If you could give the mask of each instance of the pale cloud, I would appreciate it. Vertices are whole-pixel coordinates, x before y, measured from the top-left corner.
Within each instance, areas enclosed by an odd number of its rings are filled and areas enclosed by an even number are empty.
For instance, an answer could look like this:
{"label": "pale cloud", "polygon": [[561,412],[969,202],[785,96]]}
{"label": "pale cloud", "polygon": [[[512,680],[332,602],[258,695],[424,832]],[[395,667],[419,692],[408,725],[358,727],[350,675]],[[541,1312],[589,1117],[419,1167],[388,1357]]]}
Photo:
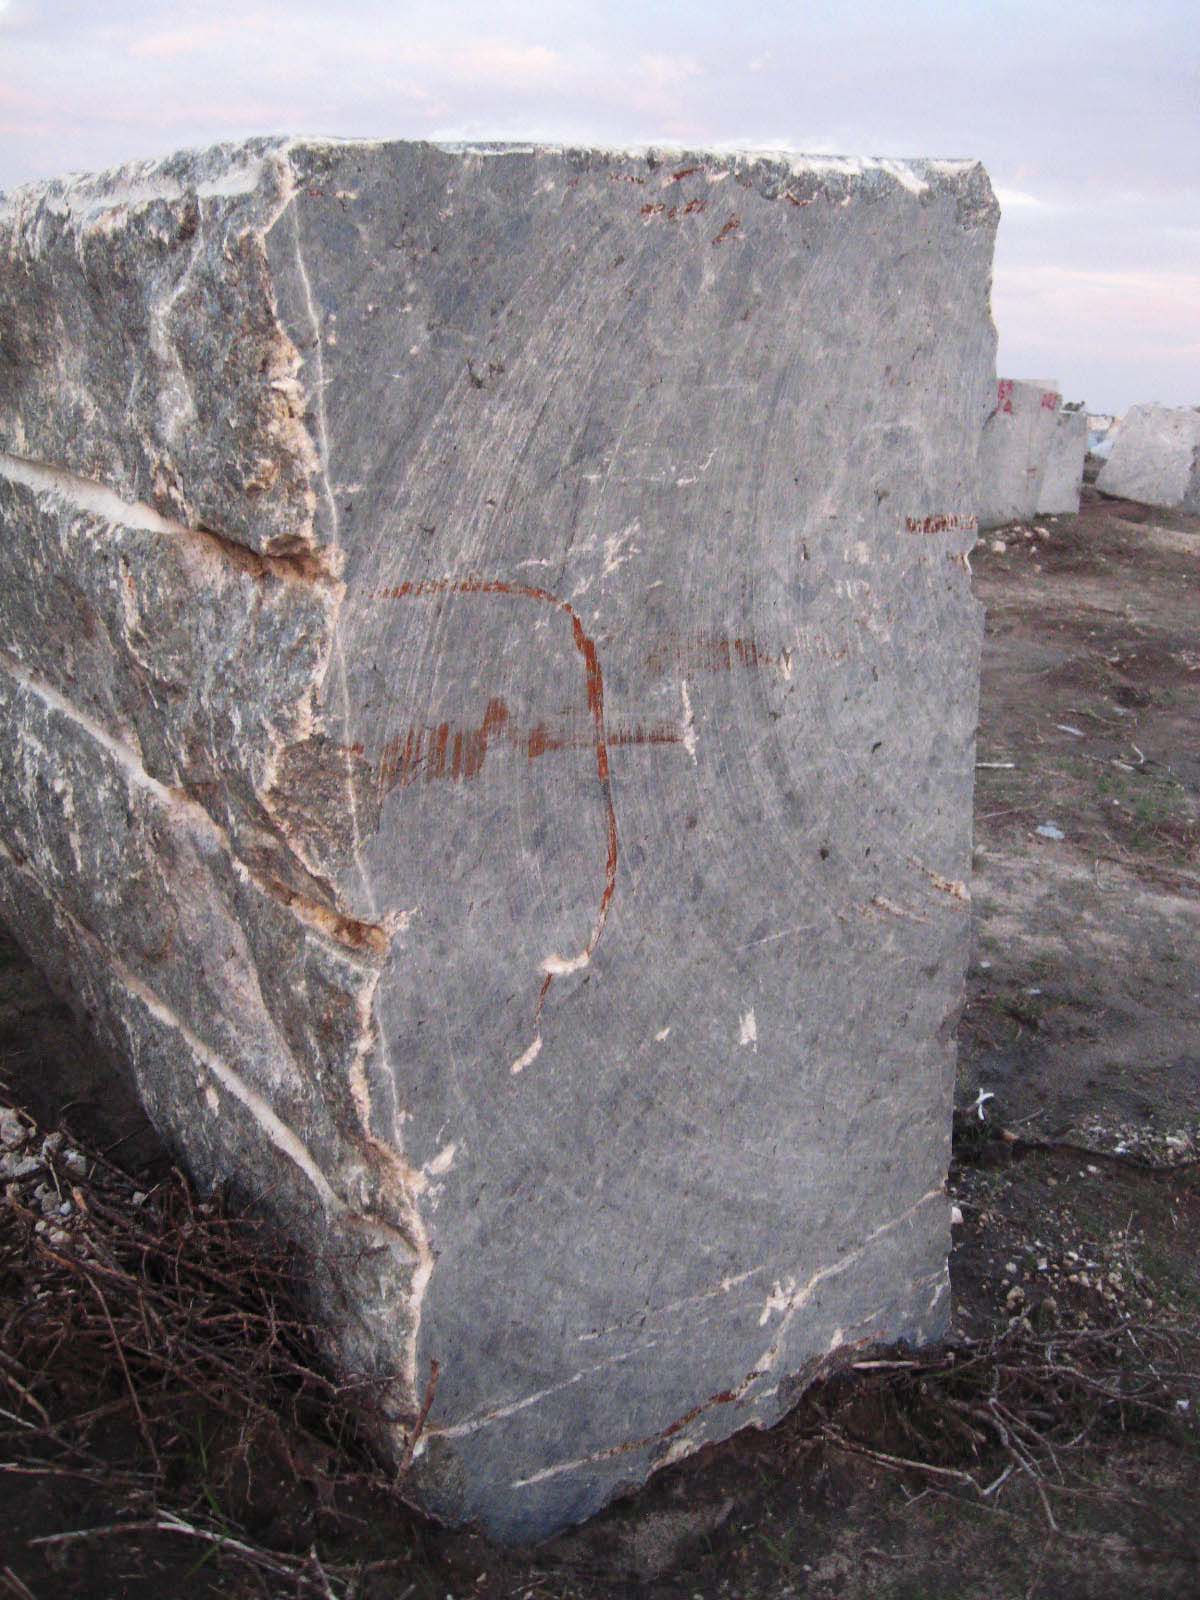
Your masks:
{"label": "pale cloud", "polygon": [[1065,395],[1100,409],[1120,412],[1137,400],[1157,399],[1169,404],[1196,404],[1200,397],[1195,375],[1195,350],[1200,347],[1200,274],[1184,271],[1077,269],[1048,264],[997,268],[992,297],[994,316],[1001,335],[999,361],[1000,371],[1015,376],[1051,369],[1060,377]]}
{"label": "pale cloud", "polygon": [[1098,26],[1095,0],[1006,0],[1005,6],[967,6],[953,25],[941,6],[885,7],[880,0],[839,0],[838,6],[747,5],[744,0],[703,0],[686,11],[627,0],[515,0],[503,9],[487,0],[171,0],[0,0],[0,186],[255,133],[292,132],[377,137],[461,136],[571,143],[770,147],[820,154],[976,156],[992,171],[1003,214],[997,245],[995,303],[1003,366],[1014,375],[1053,370],[1073,395],[1110,410],[1150,396],[1200,400],[1194,353],[1200,338],[1195,269],[1200,200],[1195,168],[1195,0],[1156,0],[1151,24],[1137,8],[1109,6]]}
{"label": "pale cloud", "polygon": [[243,17],[217,20],[188,28],[158,31],[135,39],[129,44],[129,54],[136,58],[168,61],[221,50],[233,42],[243,43],[246,32],[265,31],[270,20],[256,14]]}
{"label": "pale cloud", "polygon": [[1002,210],[1025,209],[1045,210],[1050,208],[1049,203],[1026,191],[996,186],[994,192]]}
{"label": "pale cloud", "polygon": [[634,71],[645,86],[664,92],[675,92],[687,82],[703,75],[703,67],[693,58],[674,55],[649,53],[638,56],[634,63]]}
{"label": "pale cloud", "polygon": [[540,45],[520,45],[496,37],[476,40],[442,40],[394,45],[384,51],[389,60],[426,69],[433,78],[466,87],[488,86],[521,94],[558,88],[571,76],[568,61],[556,51]]}
{"label": "pale cloud", "polygon": [[1134,271],[1066,268],[1051,264],[1038,266],[1011,267],[997,281],[997,289],[1008,295],[1019,295],[1048,304],[1077,304],[1082,297],[1091,301],[1101,299],[1124,310],[1139,310],[1146,316],[1161,314],[1170,317],[1174,325],[1181,319],[1200,325],[1200,274],[1181,272]]}

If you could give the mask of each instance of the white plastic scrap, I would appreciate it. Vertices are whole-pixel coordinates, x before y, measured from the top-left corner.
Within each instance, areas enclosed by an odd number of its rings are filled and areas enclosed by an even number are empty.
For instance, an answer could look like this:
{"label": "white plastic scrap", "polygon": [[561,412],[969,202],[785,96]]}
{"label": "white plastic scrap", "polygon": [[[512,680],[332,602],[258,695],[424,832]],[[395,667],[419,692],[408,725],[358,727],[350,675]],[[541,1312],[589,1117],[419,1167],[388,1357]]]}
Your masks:
{"label": "white plastic scrap", "polygon": [[981,1088],[977,1092],[976,1099],[971,1109],[976,1111],[981,1122],[986,1120],[984,1108],[987,1102],[996,1097],[994,1093]]}

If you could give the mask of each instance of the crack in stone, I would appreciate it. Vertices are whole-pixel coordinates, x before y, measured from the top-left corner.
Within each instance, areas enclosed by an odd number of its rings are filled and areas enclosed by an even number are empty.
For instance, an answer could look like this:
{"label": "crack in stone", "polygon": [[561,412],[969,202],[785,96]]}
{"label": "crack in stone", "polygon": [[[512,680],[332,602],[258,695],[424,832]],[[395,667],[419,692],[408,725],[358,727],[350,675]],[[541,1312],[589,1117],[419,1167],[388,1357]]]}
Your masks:
{"label": "crack in stone", "polygon": [[208,554],[222,556],[253,577],[273,576],[284,582],[296,582],[331,589],[339,599],[343,590],[331,554],[307,550],[284,554],[260,553],[224,534],[205,527],[191,527],[161,513],[147,503],[128,501],[106,485],[65,468],[0,451],[0,475],[39,493],[54,493],[76,510],[116,524],[199,543]]}

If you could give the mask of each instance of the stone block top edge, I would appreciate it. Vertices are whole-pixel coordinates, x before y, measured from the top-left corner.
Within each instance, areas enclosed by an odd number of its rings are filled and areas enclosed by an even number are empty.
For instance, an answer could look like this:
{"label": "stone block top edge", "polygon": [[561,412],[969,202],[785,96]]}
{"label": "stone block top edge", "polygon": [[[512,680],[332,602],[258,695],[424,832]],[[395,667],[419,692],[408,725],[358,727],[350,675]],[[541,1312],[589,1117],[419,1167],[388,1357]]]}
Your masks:
{"label": "stone block top edge", "polygon": [[101,171],[70,173],[21,184],[0,195],[0,227],[43,204],[88,221],[107,211],[195,194],[202,198],[248,196],[270,182],[270,172],[324,153],[387,152],[418,149],[474,160],[523,156],[577,162],[625,160],[640,162],[653,169],[714,162],[732,171],[761,172],[763,178],[806,177],[821,182],[871,186],[889,178],[916,197],[934,189],[958,189],[983,181],[992,200],[991,183],[981,161],[973,158],[864,157],[722,143],[694,146],[652,142],[611,145],[548,141],[359,139],[297,135],[268,135],[180,150],[165,156],[132,161]]}
{"label": "stone block top edge", "polygon": [[97,171],[68,173],[22,184],[0,194],[0,226],[43,202],[68,212],[97,213],[124,205],[135,205],[159,199],[177,200],[194,193],[202,198],[250,194],[260,186],[268,159],[284,155],[292,141],[272,136],[177,151],[165,156],[132,161]]}
{"label": "stone block top edge", "polygon": [[1129,407],[1125,413],[1116,420],[1123,421],[1135,415],[1147,416],[1152,414],[1187,415],[1200,414],[1200,405],[1169,405],[1162,402],[1153,401],[1137,403]]}

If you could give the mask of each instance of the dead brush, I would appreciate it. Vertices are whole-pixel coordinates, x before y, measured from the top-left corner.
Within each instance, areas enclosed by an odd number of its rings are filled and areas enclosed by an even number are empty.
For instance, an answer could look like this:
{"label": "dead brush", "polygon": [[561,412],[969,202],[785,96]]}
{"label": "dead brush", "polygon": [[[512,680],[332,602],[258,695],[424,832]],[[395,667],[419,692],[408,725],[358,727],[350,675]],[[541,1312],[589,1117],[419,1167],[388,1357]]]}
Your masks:
{"label": "dead brush", "polygon": [[[314,1552],[296,1556],[263,1548],[227,1512],[262,1465],[313,1490],[322,1505],[332,1504],[334,1481],[384,1485],[369,1461],[361,1419],[367,1406],[387,1407],[386,1383],[335,1383],[321,1369],[295,1287],[298,1264],[278,1234],[219,1195],[202,1202],[177,1170],[144,1193],[133,1177],[57,1132],[45,1136],[11,1107],[0,1110],[0,1475],[53,1477],[93,1483],[122,1511],[108,1527],[73,1530],[36,1541],[48,1545],[156,1534],[176,1535],[293,1586],[293,1593],[331,1595],[340,1576],[322,1567]],[[115,1471],[103,1437],[133,1425],[145,1446],[135,1469]]]}
{"label": "dead brush", "polygon": [[[1146,1499],[1125,1485],[1118,1491],[1095,1482],[1096,1442],[1107,1433],[1144,1436],[1185,1432],[1193,1452],[1200,1456],[1192,1414],[1200,1388],[1200,1329],[1123,1320],[1111,1326],[1041,1332],[1019,1319],[993,1337],[959,1342],[918,1358],[887,1355],[853,1361],[807,1396],[792,1421],[801,1437],[870,1459],[891,1472],[923,1480],[923,1492],[970,1500],[983,1509],[1024,1522],[1028,1513],[1001,1504],[1021,1485],[1032,1497],[1050,1537],[1159,1554],[1200,1556],[1195,1506],[1178,1511],[1160,1497]],[[1091,1523],[1107,1504],[1131,1530],[1128,1534],[1081,1529],[1067,1508],[1087,1511]]]}
{"label": "dead brush", "polygon": [[[106,1521],[33,1540],[51,1555],[113,1542],[177,1539],[242,1574],[264,1594],[350,1600],[370,1574],[397,1572],[420,1579],[393,1479],[385,1479],[370,1463],[363,1412],[387,1407],[386,1384],[336,1384],[321,1370],[294,1285],[298,1265],[274,1233],[218,1196],[202,1203],[177,1171],[143,1194],[134,1178],[55,1132],[44,1138],[27,1119],[0,1109],[0,1475],[80,1480],[103,1492]],[[1195,1450],[1194,1411],[1200,1404],[1200,1332],[1195,1327],[1123,1320],[1106,1327],[1042,1330],[1019,1317],[991,1338],[961,1341],[921,1355],[859,1351],[810,1388],[779,1430],[778,1471],[790,1455],[825,1449],[866,1459],[923,1495],[942,1495],[1020,1526],[1041,1520],[1047,1537],[1146,1556],[1200,1554],[1195,1508],[1095,1481],[1096,1443],[1110,1430],[1133,1436],[1183,1430]],[[314,1522],[303,1551],[246,1526],[237,1487],[274,1472],[292,1478],[329,1516]],[[349,1562],[330,1559],[343,1488],[360,1485],[377,1509],[387,1503],[392,1556]],[[141,1441],[114,1458],[135,1464],[115,1471],[104,1433],[115,1426]],[[0,1594],[21,1581],[0,1563]]]}

